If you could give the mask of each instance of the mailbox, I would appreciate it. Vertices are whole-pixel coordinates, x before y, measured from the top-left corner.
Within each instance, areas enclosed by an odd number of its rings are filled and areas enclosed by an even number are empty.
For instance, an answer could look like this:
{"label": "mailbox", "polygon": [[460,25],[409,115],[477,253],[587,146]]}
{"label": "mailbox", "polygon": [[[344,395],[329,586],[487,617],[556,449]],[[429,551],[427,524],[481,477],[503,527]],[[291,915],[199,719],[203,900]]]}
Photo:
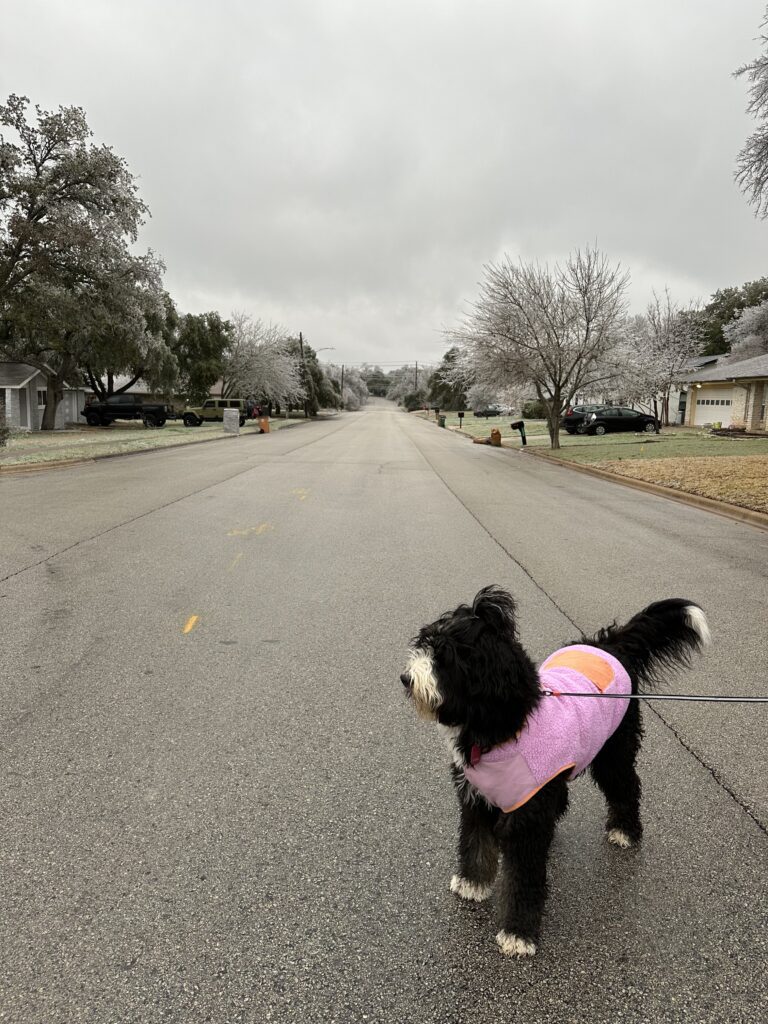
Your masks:
{"label": "mailbox", "polygon": [[515,430],[519,430],[523,447],[527,445],[524,421],[520,420],[521,421],[515,421],[510,424],[511,429]]}

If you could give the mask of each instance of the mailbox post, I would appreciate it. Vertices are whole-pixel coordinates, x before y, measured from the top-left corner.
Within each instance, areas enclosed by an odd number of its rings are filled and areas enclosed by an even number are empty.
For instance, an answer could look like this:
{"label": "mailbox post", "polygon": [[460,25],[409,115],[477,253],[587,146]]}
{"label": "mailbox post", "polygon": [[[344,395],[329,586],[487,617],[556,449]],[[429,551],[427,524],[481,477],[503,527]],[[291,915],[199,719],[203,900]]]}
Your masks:
{"label": "mailbox post", "polygon": [[521,421],[515,421],[510,424],[511,429],[519,430],[523,447],[527,445],[524,421],[520,420]]}

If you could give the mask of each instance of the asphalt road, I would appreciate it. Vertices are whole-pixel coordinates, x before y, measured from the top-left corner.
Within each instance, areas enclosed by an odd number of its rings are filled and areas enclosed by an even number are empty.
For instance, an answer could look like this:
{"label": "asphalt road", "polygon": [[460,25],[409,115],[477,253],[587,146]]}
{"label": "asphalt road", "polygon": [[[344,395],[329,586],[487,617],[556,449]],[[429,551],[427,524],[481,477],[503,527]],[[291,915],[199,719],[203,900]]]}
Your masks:
{"label": "asphalt road", "polygon": [[688,691],[765,693],[768,533],[720,517],[562,469],[517,453],[478,446],[377,402],[366,411],[275,433],[0,480],[0,766],[0,1022],[386,1022],[390,1024],[484,1024],[488,1022],[752,1022],[768,1015],[766,707],[667,704],[647,711],[643,762],[645,840],[641,851],[623,852],[604,843],[602,800],[588,781],[578,781],[551,857],[552,890],[540,952],[526,963],[501,957],[495,943],[494,906],[461,904],[447,889],[453,866],[455,809],[440,741],[403,700],[399,678],[409,637],[424,623],[493,581],[511,589],[520,603],[522,636],[537,659],[575,636],[664,596],[689,596],[707,609],[715,645],[675,686]]}

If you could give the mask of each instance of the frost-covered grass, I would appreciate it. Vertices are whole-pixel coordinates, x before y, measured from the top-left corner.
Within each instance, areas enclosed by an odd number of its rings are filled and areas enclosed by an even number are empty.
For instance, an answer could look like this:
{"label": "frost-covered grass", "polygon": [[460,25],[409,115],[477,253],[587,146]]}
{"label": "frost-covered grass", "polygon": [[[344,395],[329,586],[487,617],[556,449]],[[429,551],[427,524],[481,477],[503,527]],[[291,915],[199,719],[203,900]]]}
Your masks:
{"label": "frost-covered grass", "polygon": [[[571,435],[560,429],[560,449],[552,451],[545,420],[524,420],[528,446],[547,452],[551,457],[590,464],[610,460],[622,460],[703,456],[732,456],[768,454],[768,438],[748,438],[711,436],[707,429],[677,426],[662,428],[660,434],[614,433],[600,437],[577,434]],[[465,413],[462,433],[477,437],[488,437],[493,427],[500,429],[504,443],[521,446],[519,431],[510,429],[510,422],[516,420],[515,416],[476,419],[472,413]],[[446,413],[446,427],[456,429],[460,428],[457,413]],[[428,420],[435,422],[434,414],[429,414]]]}
{"label": "frost-covered grass", "polygon": [[561,438],[561,449],[553,451],[544,446],[548,455],[566,461],[598,465],[606,461],[627,461],[652,459],[762,455],[768,455],[768,437],[761,439],[746,438],[742,439],[714,436],[701,429],[677,427],[663,429],[660,435],[617,434],[594,437],[575,435]]}
{"label": "frost-covered grass", "polygon": [[[179,421],[169,421],[163,428],[147,429],[140,423],[127,423],[103,428],[86,426],[48,432],[15,432],[5,447],[0,449],[0,466],[44,464],[74,460],[85,460],[100,456],[159,449],[182,444],[193,444],[231,436],[224,434],[223,423],[205,423],[198,427],[188,428]],[[295,419],[272,418],[269,423],[272,431],[300,422]],[[258,426],[249,423],[241,429],[240,437],[259,433]]]}

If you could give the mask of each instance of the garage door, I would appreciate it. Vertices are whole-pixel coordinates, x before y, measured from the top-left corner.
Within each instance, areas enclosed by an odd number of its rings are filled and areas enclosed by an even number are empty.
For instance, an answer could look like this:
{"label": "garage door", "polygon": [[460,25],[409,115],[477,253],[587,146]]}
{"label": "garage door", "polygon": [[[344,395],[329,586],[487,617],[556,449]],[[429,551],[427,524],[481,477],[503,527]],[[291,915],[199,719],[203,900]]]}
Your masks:
{"label": "garage door", "polygon": [[722,388],[712,388],[692,389],[696,397],[696,404],[694,424],[699,425],[716,422],[721,422],[723,427],[729,426],[731,421],[732,398],[733,390],[731,386]]}

